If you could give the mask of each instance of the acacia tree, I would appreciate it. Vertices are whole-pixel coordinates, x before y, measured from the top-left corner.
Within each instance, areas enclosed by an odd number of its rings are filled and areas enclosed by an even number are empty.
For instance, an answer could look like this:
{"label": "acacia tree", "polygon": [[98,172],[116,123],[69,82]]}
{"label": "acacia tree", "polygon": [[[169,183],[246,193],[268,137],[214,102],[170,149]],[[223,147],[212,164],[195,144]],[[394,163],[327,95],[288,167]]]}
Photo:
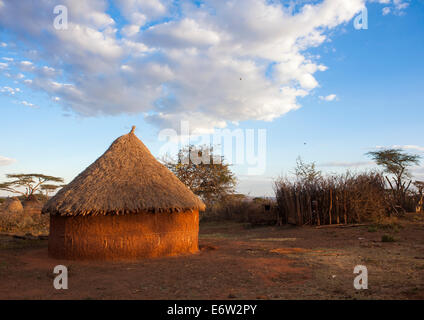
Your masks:
{"label": "acacia tree", "polygon": [[236,182],[236,178],[230,169],[230,165],[224,162],[224,157],[213,156],[213,147],[205,146],[197,146],[189,145],[179,150],[175,158],[169,156],[161,159],[165,166],[169,169],[195,194],[199,196],[209,203],[221,200],[228,195],[234,193]]}
{"label": "acacia tree", "polygon": [[366,155],[370,156],[377,164],[383,167],[385,172],[392,176],[386,176],[386,179],[393,193],[395,204],[405,210],[406,204],[406,195],[412,182],[409,168],[414,165],[418,165],[421,157],[418,155],[406,153],[400,149],[386,149],[382,150],[368,152]]}
{"label": "acacia tree", "polygon": [[60,188],[64,187],[66,185],[62,185],[46,184],[42,184],[40,187],[41,191],[44,191],[44,195],[48,200],[49,194],[54,192]]}
{"label": "acacia tree", "polygon": [[[0,183],[0,190],[8,191],[9,192],[19,194],[25,196],[28,200],[38,190],[42,188],[42,186],[49,182],[58,183],[63,183],[64,179],[59,177],[49,176],[41,174],[7,174],[6,177],[11,180],[6,182]],[[58,185],[56,189],[60,187]]]}

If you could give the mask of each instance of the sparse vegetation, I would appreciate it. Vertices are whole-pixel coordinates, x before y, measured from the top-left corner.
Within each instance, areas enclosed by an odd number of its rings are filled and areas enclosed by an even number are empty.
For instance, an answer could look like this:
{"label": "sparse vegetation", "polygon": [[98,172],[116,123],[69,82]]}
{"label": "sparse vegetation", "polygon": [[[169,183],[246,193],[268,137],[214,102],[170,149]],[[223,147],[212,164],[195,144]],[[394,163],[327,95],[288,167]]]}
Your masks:
{"label": "sparse vegetation", "polygon": [[233,194],[226,197],[220,202],[215,203],[209,206],[204,213],[201,214],[201,221],[232,221],[249,223],[252,225],[276,225],[276,214],[275,205],[272,200],[261,198],[255,198],[251,199],[243,195]]}
{"label": "sparse vegetation", "polygon": [[0,214],[0,233],[17,234],[25,234],[29,233],[36,236],[41,235],[49,235],[49,215],[28,215],[24,213],[14,213],[4,212]]}
{"label": "sparse vegetation", "polygon": [[385,234],[385,235],[382,236],[381,241],[384,242],[395,242],[395,240],[393,236]]}
{"label": "sparse vegetation", "polygon": [[373,232],[377,232],[378,228],[377,227],[373,225],[374,226],[369,226],[368,228],[368,232],[373,233]]}

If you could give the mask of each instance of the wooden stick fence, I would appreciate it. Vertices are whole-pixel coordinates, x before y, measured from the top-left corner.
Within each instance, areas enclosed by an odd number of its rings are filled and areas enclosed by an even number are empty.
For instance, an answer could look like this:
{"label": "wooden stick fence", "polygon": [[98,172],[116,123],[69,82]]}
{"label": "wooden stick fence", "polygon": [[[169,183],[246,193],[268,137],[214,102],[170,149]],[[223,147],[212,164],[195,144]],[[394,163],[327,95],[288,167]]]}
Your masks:
{"label": "wooden stick fence", "polygon": [[358,175],[346,175],[328,178],[313,182],[291,182],[285,179],[281,179],[277,181],[275,186],[278,209],[278,224],[313,225],[323,225],[356,223],[360,223],[364,220],[369,220],[376,216],[380,216],[386,214],[387,206],[384,184],[384,180],[379,174],[373,173],[367,173]]}

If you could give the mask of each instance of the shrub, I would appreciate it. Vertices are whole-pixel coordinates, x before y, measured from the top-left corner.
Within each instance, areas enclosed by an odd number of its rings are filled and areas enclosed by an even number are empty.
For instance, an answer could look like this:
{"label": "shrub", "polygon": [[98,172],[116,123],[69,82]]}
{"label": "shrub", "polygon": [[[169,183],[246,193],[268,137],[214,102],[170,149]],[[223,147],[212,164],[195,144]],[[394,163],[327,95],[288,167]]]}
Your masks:
{"label": "shrub", "polygon": [[12,213],[4,212],[0,214],[0,233],[19,234],[24,234],[29,233],[36,236],[39,235],[48,235],[49,231],[49,215],[44,214],[42,215],[28,215],[24,213]]}
{"label": "shrub", "polygon": [[395,241],[394,237],[393,237],[389,235],[386,234],[382,236],[381,241],[384,242],[395,242]]}
{"label": "shrub", "polygon": [[262,224],[276,224],[276,213],[274,209],[275,205],[270,200],[261,198],[256,198],[252,200],[249,199],[245,196],[236,194],[225,197],[221,202],[210,203],[208,204],[205,212],[201,213],[201,221],[225,221],[248,222],[253,225]]}
{"label": "shrub", "polygon": [[249,205],[244,197],[240,197],[230,196],[231,197],[226,197],[223,201],[212,203],[207,204],[205,212],[201,213],[201,221],[219,221],[228,220],[242,222],[246,222],[248,219],[248,215]]}
{"label": "shrub", "polygon": [[368,232],[377,232],[377,227],[375,226],[369,226],[368,228]]}

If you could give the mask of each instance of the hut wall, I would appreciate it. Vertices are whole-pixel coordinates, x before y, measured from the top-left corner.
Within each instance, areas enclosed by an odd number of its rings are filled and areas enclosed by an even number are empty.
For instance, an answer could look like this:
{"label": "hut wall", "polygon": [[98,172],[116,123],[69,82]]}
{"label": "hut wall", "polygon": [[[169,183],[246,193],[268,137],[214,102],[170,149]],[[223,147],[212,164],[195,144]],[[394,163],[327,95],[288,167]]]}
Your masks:
{"label": "hut wall", "polygon": [[144,213],[123,215],[93,216],[81,216],[67,217],[52,215],[50,219],[49,255],[54,258],[74,260],[133,260],[143,258],[157,257],[193,253],[198,252],[199,213],[195,210],[178,213]]}

